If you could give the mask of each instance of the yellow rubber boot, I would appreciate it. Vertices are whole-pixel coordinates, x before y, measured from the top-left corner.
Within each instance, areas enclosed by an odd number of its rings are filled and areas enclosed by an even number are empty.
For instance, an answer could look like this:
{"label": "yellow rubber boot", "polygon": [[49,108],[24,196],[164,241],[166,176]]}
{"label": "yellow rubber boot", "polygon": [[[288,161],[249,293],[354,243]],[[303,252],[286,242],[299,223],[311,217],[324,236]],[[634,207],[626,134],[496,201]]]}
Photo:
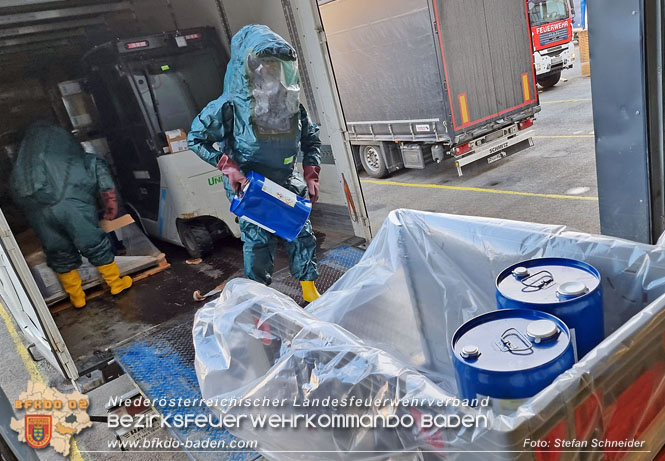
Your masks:
{"label": "yellow rubber boot", "polygon": [[97,268],[103,278],[110,288],[112,295],[116,295],[132,286],[132,279],[128,276],[120,277],[120,271],[115,261],[107,265],[97,266]]}
{"label": "yellow rubber boot", "polygon": [[69,272],[57,274],[59,280],[64,289],[69,295],[71,304],[76,308],[83,308],[86,304],[85,294],[82,288],[82,282],[78,271],[75,269]]}
{"label": "yellow rubber boot", "polygon": [[321,296],[316,287],[313,281],[302,281],[300,282],[302,289],[303,295],[303,299],[308,303],[313,301]]}

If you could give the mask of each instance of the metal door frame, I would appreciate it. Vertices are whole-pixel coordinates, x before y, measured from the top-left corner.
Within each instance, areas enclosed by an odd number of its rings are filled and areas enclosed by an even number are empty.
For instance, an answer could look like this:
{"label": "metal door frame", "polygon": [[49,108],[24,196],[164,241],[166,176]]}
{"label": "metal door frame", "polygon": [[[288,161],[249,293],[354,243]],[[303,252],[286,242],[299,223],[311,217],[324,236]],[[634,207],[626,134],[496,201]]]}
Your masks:
{"label": "metal door frame", "polygon": [[336,167],[340,174],[339,185],[343,190],[348,186],[347,204],[355,235],[370,241],[373,235],[359,177],[356,170],[349,138],[328,49],[327,42],[318,7],[317,0],[301,1],[284,0],[282,4],[288,4],[290,10],[293,14],[293,23],[300,37],[300,45],[302,49],[301,65],[306,66],[312,87],[317,89],[313,95],[316,100],[317,112],[322,124],[325,124],[329,136]]}
{"label": "metal door frame", "polygon": [[[9,310],[21,332],[35,347],[64,377],[73,381],[80,377],[77,368],[53,318],[14,237],[1,209],[0,210],[0,262],[5,259],[2,253],[6,253],[8,260],[6,265],[10,278],[13,274],[21,285],[16,287],[16,281],[11,281],[12,285],[17,291],[18,299],[2,299],[3,306]],[[25,309],[32,309],[40,324],[35,324],[25,313]],[[0,268],[6,264],[0,264]]]}
{"label": "metal door frame", "polygon": [[645,243],[655,243],[665,229],[665,183],[663,87],[663,0],[623,0],[619,2],[608,2],[601,0],[588,0],[589,42],[597,172],[601,233]]}

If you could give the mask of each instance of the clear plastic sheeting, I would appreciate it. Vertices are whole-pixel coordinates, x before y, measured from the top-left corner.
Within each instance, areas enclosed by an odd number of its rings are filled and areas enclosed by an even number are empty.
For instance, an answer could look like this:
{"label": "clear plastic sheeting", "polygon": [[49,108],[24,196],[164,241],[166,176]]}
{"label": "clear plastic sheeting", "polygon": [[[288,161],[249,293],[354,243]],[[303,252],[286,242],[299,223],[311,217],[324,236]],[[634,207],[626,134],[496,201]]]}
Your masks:
{"label": "clear plastic sheeting", "polygon": [[[196,369],[203,397],[219,400],[213,410],[220,414],[377,414],[411,415],[417,424],[389,429],[254,429],[250,423],[228,429],[240,438],[258,439],[260,450],[270,459],[545,459],[579,458],[582,454],[541,453],[537,450],[561,450],[555,440],[586,440],[586,446],[569,449],[598,451],[589,458],[619,459],[627,453],[602,453],[606,450],[658,451],[665,440],[665,296],[665,250],[660,247],[570,231],[566,227],[399,210],[392,212],[360,261],[304,312],[291,299],[270,288],[245,280],[230,281],[220,298],[197,312],[193,332],[196,354]],[[495,406],[477,407],[429,405],[414,406],[413,402],[446,401],[458,394],[448,345],[455,330],[466,320],[495,308],[495,278],[504,267],[522,260],[546,256],[574,258],[588,262],[600,271],[603,285],[606,339],[552,384],[514,411],[497,411]],[[293,407],[292,401],[328,397],[339,399],[380,400],[389,405],[350,407]],[[452,415],[470,415],[480,422],[476,427],[425,428],[423,415]],[[223,399],[286,399],[286,406],[233,406]],[[550,442],[550,448],[536,448],[525,440]],[[487,416],[487,426],[479,416]]]}

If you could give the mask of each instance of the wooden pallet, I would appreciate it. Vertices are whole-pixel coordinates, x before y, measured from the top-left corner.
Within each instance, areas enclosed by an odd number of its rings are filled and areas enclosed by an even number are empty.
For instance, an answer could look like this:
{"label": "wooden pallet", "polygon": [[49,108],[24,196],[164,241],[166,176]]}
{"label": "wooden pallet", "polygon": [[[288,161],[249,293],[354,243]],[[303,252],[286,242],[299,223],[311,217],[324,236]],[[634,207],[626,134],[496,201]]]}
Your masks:
{"label": "wooden pallet", "polygon": [[[168,262],[164,253],[162,253],[157,256],[158,261],[157,265],[131,275],[132,281],[135,283],[170,268],[172,266]],[[102,282],[102,283],[86,293],[86,301],[89,301],[109,292],[108,286]],[[70,308],[74,308],[68,297],[49,307],[50,312],[53,314]]]}

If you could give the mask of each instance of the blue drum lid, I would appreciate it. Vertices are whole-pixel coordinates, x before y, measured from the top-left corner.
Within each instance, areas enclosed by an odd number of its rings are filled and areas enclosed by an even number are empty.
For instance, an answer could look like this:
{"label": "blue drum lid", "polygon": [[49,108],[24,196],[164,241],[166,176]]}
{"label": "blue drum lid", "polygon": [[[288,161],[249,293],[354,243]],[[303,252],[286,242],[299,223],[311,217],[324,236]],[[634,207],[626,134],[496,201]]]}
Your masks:
{"label": "blue drum lid", "polygon": [[536,304],[554,304],[568,301],[579,298],[597,289],[600,283],[600,275],[594,267],[586,263],[572,259],[560,258],[540,258],[526,261],[513,265],[502,272],[497,279],[497,289],[502,296],[513,300]]}
{"label": "blue drum lid", "polygon": [[487,371],[504,372],[526,371],[549,363],[560,358],[570,345],[570,333],[564,323],[556,317],[543,312],[527,309],[503,309],[480,315],[466,322],[454,334],[452,344],[454,353],[457,359],[466,365]]}

